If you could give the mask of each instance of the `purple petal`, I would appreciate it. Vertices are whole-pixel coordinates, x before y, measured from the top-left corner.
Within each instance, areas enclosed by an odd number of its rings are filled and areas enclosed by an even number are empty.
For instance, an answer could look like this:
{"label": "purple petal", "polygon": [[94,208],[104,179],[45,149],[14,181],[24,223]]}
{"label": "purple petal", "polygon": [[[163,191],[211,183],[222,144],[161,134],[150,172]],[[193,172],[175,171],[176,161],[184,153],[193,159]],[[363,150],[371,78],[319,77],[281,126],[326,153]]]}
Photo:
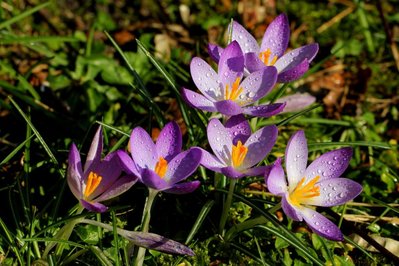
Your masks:
{"label": "purple petal", "polygon": [[282,198],[282,208],[285,214],[292,219],[296,221],[301,221],[303,220],[302,216],[302,212],[291,204],[289,202],[287,196],[288,198],[288,193],[286,193]]}
{"label": "purple petal", "polygon": [[253,134],[250,137],[244,145],[248,148],[247,154],[242,164],[242,168],[249,168],[258,163],[265,158],[265,157],[271,150],[275,143],[277,139],[278,130],[275,125],[271,125],[262,128],[258,130]]}
{"label": "purple petal", "polygon": [[277,103],[275,104],[262,105],[254,106],[247,106],[243,108],[242,109],[244,114],[246,114],[258,117],[269,117],[277,114],[283,111],[284,107],[285,107],[285,103],[281,104],[282,103]]}
{"label": "purple petal", "polygon": [[304,174],[307,180],[310,180],[317,176],[321,176],[319,182],[322,180],[340,177],[344,172],[348,166],[350,160],[352,156],[352,149],[348,147],[347,148],[343,148],[335,150],[325,153],[312,162],[307,168]]}
{"label": "purple petal", "polygon": [[244,55],[245,59],[245,66],[248,70],[250,73],[258,71],[264,68],[266,65],[260,60],[259,55],[258,53],[247,53]]}
{"label": "purple petal", "polygon": [[101,159],[101,155],[103,147],[102,136],[102,128],[103,127],[99,126],[93,139],[88,153],[84,167],[84,172],[87,173],[92,165],[94,166],[98,163],[99,163]]}
{"label": "purple petal", "polygon": [[282,195],[286,193],[288,188],[287,189],[287,184],[285,176],[284,171],[281,165],[281,158],[278,158],[271,168],[270,172],[265,174],[265,181],[270,192],[275,195]]}
{"label": "purple petal", "polygon": [[161,178],[157,173],[156,174],[153,170],[145,168],[147,169],[142,169],[141,174],[141,180],[143,184],[150,188],[160,191],[170,188],[170,185],[165,178]]}
{"label": "purple petal", "polygon": [[193,147],[188,150],[183,152],[179,154],[170,161],[168,165],[168,170],[164,178],[172,185],[173,185],[185,179],[189,176],[194,172],[195,172],[199,165],[201,161],[202,152],[199,148]]}
{"label": "purple petal", "polygon": [[208,52],[212,60],[216,62],[217,63],[219,62],[221,54],[222,54],[224,49],[217,45],[212,44],[208,44]]}
{"label": "purple petal", "polygon": [[68,185],[71,191],[76,198],[79,199],[82,197],[82,187],[83,177],[81,161],[80,155],[78,150],[75,144],[73,143],[72,143],[69,154],[68,162],[67,179]]}
{"label": "purple petal", "polygon": [[215,105],[214,107],[214,103],[202,95],[187,89],[183,88],[182,90],[182,94],[181,94],[184,100],[192,107],[200,109],[206,111],[211,112],[215,112],[217,111]]}
{"label": "purple petal", "polygon": [[308,208],[304,208],[300,211],[305,221],[312,230],[312,231],[321,236],[330,240],[337,241],[343,241],[344,239],[343,235],[339,228],[333,223],[325,217],[319,213],[315,211]]}
{"label": "purple petal", "polygon": [[275,102],[278,103],[286,103],[286,105],[282,113],[291,112],[295,112],[300,111],[304,109],[312,104],[316,101],[315,97],[307,93],[295,93],[295,94],[287,96],[280,98]]}
{"label": "purple petal", "polygon": [[89,202],[82,199],[81,198],[80,202],[83,207],[88,210],[94,212],[102,213],[106,211],[107,211],[108,208],[104,205],[100,203],[96,202]]}
{"label": "purple petal", "polygon": [[190,181],[192,182],[187,182],[179,184],[175,184],[174,186],[169,189],[164,190],[163,192],[174,194],[185,194],[190,193],[194,191],[200,186],[201,182],[199,181]]}
{"label": "purple petal", "polygon": [[227,165],[222,162],[215,156],[211,154],[207,151],[203,149],[200,148],[200,149],[202,153],[201,160],[200,164],[206,168],[215,172],[221,172],[221,168],[225,167]]}
{"label": "purple petal", "polygon": [[244,66],[244,57],[241,49],[239,45],[236,41],[232,41],[224,50],[221,55],[220,60],[218,64],[218,80],[222,85],[224,90],[226,85],[230,86],[234,83],[237,78],[241,78],[243,76]]}
{"label": "purple petal", "polygon": [[99,197],[95,198],[95,201],[99,202],[107,200],[116,197],[125,192],[129,189],[136,183],[138,179],[136,176],[130,175],[129,176],[125,176],[118,179],[102,194]]}
{"label": "purple petal", "polygon": [[307,141],[305,137],[304,131],[300,130],[293,134],[290,139],[287,145],[285,155],[285,162],[286,166],[287,176],[289,187],[294,188],[297,184],[305,175],[305,171],[307,163],[308,158],[308,154]]}
{"label": "purple petal", "polygon": [[255,53],[259,53],[259,46],[255,38],[241,25],[238,22],[234,21],[232,23],[232,39],[233,41],[237,41],[241,48],[244,54],[245,53],[253,52]]}
{"label": "purple petal", "polygon": [[229,116],[233,116],[238,115],[243,113],[243,109],[235,102],[231,100],[223,100],[215,103],[215,108],[216,106],[217,111],[225,115]]}
{"label": "purple petal", "polygon": [[224,175],[230,178],[235,179],[241,178],[247,175],[243,172],[238,171],[237,169],[231,166],[227,166],[222,168],[221,171]]}
{"label": "purple petal", "polygon": [[194,57],[190,64],[190,71],[192,78],[194,82],[197,87],[205,97],[214,102],[220,94],[220,90],[219,85],[218,76],[211,66],[202,59],[198,57]]}
{"label": "purple petal", "polygon": [[134,162],[139,170],[143,168],[147,168],[154,169],[156,163],[159,158],[156,158],[157,153],[156,151],[156,147],[153,141],[148,133],[144,129],[140,127],[136,127],[132,131],[130,139],[130,151]]}
{"label": "purple petal", "polygon": [[222,161],[226,166],[231,160],[232,141],[229,135],[229,133],[226,129],[218,119],[211,119],[207,127],[207,131],[208,141],[211,148],[218,159]]}
{"label": "purple petal", "polygon": [[245,143],[248,138],[251,134],[251,128],[248,122],[243,115],[237,115],[231,117],[226,121],[225,126],[226,129],[229,134],[230,138],[231,139],[233,144],[236,145],[239,139],[243,143]]}
{"label": "purple petal", "polygon": [[261,45],[260,51],[264,51],[270,48],[271,54],[270,58],[277,56],[279,59],[283,55],[288,46],[290,34],[289,24],[287,16],[283,12],[273,20],[269,25],[266,30],[262,40]]}
{"label": "purple petal", "polygon": [[266,172],[269,172],[271,167],[272,166],[257,166],[246,170],[245,173],[246,176],[264,176]]}
{"label": "purple petal", "polygon": [[182,148],[182,135],[178,124],[174,121],[167,123],[161,131],[156,142],[156,148],[158,156],[161,156],[168,161],[169,161],[177,154],[181,152]]}
{"label": "purple petal", "polygon": [[317,53],[319,48],[317,43],[313,43],[313,44],[306,45],[295,49],[285,54],[285,55],[278,59],[274,66],[276,67],[279,73],[283,72],[289,69],[291,69],[303,62],[306,59],[309,63],[313,60]]}
{"label": "purple petal", "polygon": [[118,158],[119,156],[120,164],[121,166],[123,171],[130,175],[135,175],[136,177],[140,177],[140,174],[135,164],[132,159],[126,152],[122,150],[117,150],[119,151],[116,151]]}
{"label": "purple petal", "polygon": [[277,81],[280,83],[285,83],[293,81],[298,79],[304,75],[309,68],[309,61],[306,59],[305,58],[302,62],[292,68],[286,70],[282,72],[279,72]]}
{"label": "purple petal", "polygon": [[327,207],[339,205],[343,204],[353,199],[359,195],[362,190],[362,186],[356,182],[349,179],[343,178],[334,178],[332,179],[324,180],[315,184],[320,187],[320,196],[312,198],[303,204],[321,206]]}
{"label": "purple petal", "polygon": [[237,100],[240,106],[245,106],[249,104],[253,103],[266,95],[274,86],[276,82],[277,78],[277,71],[275,67],[263,67],[262,70],[257,71],[252,73],[240,84],[243,89],[243,93]]}

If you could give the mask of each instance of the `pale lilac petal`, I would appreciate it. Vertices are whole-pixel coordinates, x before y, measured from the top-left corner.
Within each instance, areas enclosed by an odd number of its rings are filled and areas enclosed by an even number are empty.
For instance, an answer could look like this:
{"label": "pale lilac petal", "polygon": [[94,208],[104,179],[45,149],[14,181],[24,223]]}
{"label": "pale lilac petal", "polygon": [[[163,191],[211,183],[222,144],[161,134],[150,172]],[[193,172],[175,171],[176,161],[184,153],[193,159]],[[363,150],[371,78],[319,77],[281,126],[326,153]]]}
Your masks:
{"label": "pale lilac petal", "polygon": [[262,105],[254,106],[247,106],[243,108],[242,109],[244,114],[246,114],[258,117],[269,117],[277,114],[283,111],[284,107],[285,107],[285,103],[277,103],[275,104]]}
{"label": "pale lilac petal", "polygon": [[83,175],[81,161],[80,154],[75,144],[73,143],[72,143],[69,154],[68,162],[67,179],[68,185],[71,191],[76,198],[79,199],[82,197],[82,189]]}
{"label": "pale lilac petal", "polygon": [[285,176],[284,171],[281,164],[281,158],[278,158],[273,165],[270,171],[271,172],[265,173],[265,181],[267,185],[268,190],[273,194],[276,195],[282,195],[286,193],[287,191],[287,184]]}
{"label": "pale lilac petal", "polygon": [[307,180],[310,180],[317,176],[320,176],[320,182],[322,180],[341,177],[341,176],[349,165],[349,162],[352,156],[352,149],[348,147],[347,148],[343,148],[327,152],[322,155],[313,161],[307,168],[304,174]]}
{"label": "pale lilac petal", "polygon": [[286,103],[286,105],[282,113],[291,112],[295,112],[300,111],[304,109],[312,104],[316,101],[315,97],[307,93],[295,93],[295,94],[287,96],[277,99],[276,103]]}
{"label": "pale lilac petal", "polygon": [[215,103],[215,108],[216,106],[217,111],[225,115],[230,116],[238,115],[243,113],[243,109],[235,102],[231,100],[222,100],[224,101],[219,101]]}
{"label": "pale lilac petal", "polygon": [[255,166],[257,167],[253,167],[246,170],[245,173],[246,176],[264,176],[266,172],[269,172],[271,167],[272,166]]}
{"label": "pale lilac petal", "polygon": [[255,53],[259,53],[259,46],[255,38],[241,25],[238,22],[234,21],[232,23],[232,38],[233,42],[234,40],[238,42],[244,54],[245,53],[253,52]]}
{"label": "pale lilac petal", "polygon": [[307,141],[305,137],[304,131],[300,130],[293,134],[290,139],[287,145],[285,155],[285,162],[286,166],[287,176],[289,187],[296,187],[297,183],[305,176],[305,172],[308,158],[308,154]]}
{"label": "pale lilac petal", "polygon": [[296,208],[291,204],[289,202],[287,196],[288,198],[288,193],[287,193],[283,195],[281,203],[282,204],[282,208],[285,214],[292,219],[296,221],[301,221],[303,220],[302,216],[302,212],[297,208]]}
{"label": "pale lilac petal", "polygon": [[104,205],[98,202],[89,202],[82,199],[81,198],[80,202],[83,207],[88,210],[94,212],[102,213],[106,211],[107,211],[108,208]]}
{"label": "pale lilac petal", "polygon": [[182,97],[191,107],[200,109],[205,111],[212,112],[216,112],[217,110],[212,101],[202,95],[187,89],[183,88],[181,92]]}
{"label": "pale lilac petal", "polygon": [[321,236],[327,239],[335,241],[343,241],[344,239],[342,232],[340,230],[335,224],[319,213],[311,209],[307,208],[302,208],[301,213],[305,221],[312,230],[312,231]]}
{"label": "pale lilac petal", "polygon": [[289,24],[287,16],[283,13],[276,17],[269,25],[266,30],[262,40],[261,45],[260,51],[264,51],[270,48],[271,54],[270,58],[277,56],[279,59],[283,55],[288,46],[289,39],[290,35],[290,31]]}
{"label": "pale lilac petal", "polygon": [[193,81],[197,87],[205,97],[212,101],[216,100],[220,95],[220,91],[218,77],[217,73],[213,69],[209,64],[202,59],[198,57],[194,57],[190,64],[190,71]]}
{"label": "pale lilac petal", "polygon": [[266,65],[260,60],[259,55],[258,53],[247,53],[243,56],[245,56],[245,66],[248,70],[250,73],[258,71],[265,67]]}
{"label": "pale lilac petal", "polygon": [[162,156],[165,160],[169,161],[177,154],[181,152],[182,148],[182,135],[178,124],[174,121],[167,123],[161,131],[156,142],[156,148],[158,157]]}
{"label": "pale lilac petal", "polygon": [[170,188],[171,186],[168,181],[164,179],[166,178],[161,178],[157,173],[150,169],[149,169],[145,168],[147,169],[142,169],[141,174],[141,182],[146,186],[153,189],[160,191]]}
{"label": "pale lilac petal", "polygon": [[243,76],[244,68],[244,57],[241,49],[239,45],[236,41],[232,41],[224,50],[221,55],[220,60],[218,64],[218,81],[222,84],[223,90],[227,84],[231,88],[231,86],[237,78],[241,78]]}
{"label": "pale lilac petal", "polygon": [[276,82],[277,78],[277,71],[275,67],[264,67],[263,69],[252,73],[247,77],[244,80],[241,84],[243,91],[242,96],[238,97],[237,101],[240,106],[245,106],[251,104],[260,99],[264,97],[274,86]]}
{"label": "pale lilac petal", "polygon": [[266,156],[271,150],[275,143],[277,139],[278,130],[275,125],[271,125],[262,128],[253,133],[244,144],[248,149],[247,154],[243,162],[241,167],[245,168],[249,168],[263,160]]}
{"label": "pale lilac petal", "polygon": [[143,168],[147,168],[154,169],[155,165],[159,158],[156,158],[157,153],[156,151],[156,147],[153,141],[148,133],[144,129],[140,127],[136,127],[132,131],[130,139],[130,151],[134,162],[139,170]]}
{"label": "pale lilac petal", "polygon": [[309,205],[323,206],[326,207],[334,206],[343,204],[353,199],[359,195],[362,190],[362,186],[356,182],[352,180],[344,178],[334,178],[332,179],[328,179],[317,183],[316,186],[319,186],[320,192],[320,196],[308,199],[304,204]]}
{"label": "pale lilac petal", "polygon": [[168,169],[165,175],[164,179],[172,185],[177,183],[185,179],[193,173],[195,172],[199,165],[201,160],[202,153],[200,149],[194,147],[175,156],[168,164]]}
{"label": "pale lilac petal", "polygon": [[100,162],[103,148],[102,135],[102,128],[103,127],[99,126],[93,139],[88,153],[84,167],[84,173],[85,173],[89,172],[89,168],[93,165],[94,168],[96,164]]}
{"label": "pale lilac petal", "polygon": [[208,52],[211,58],[211,59],[217,63],[219,62],[221,54],[222,54],[224,49],[217,45],[213,44],[208,44]]}
{"label": "pale lilac petal", "polygon": [[242,178],[243,177],[247,175],[243,172],[239,171],[235,168],[231,166],[228,166],[221,169],[222,174],[223,174],[228,177],[234,179]]}
{"label": "pale lilac petal", "polygon": [[283,71],[278,74],[277,82],[282,83],[287,83],[296,80],[300,78],[306,73],[309,68],[309,61],[306,59],[304,59],[304,60],[295,66],[289,69]]}
{"label": "pale lilac petal", "polygon": [[243,115],[238,115],[230,117],[227,121],[226,120],[225,127],[228,132],[233,144],[236,145],[239,139],[243,143],[245,143],[248,138],[251,134],[251,128],[248,122]]}
{"label": "pale lilac petal", "polygon": [[207,131],[208,141],[211,148],[218,159],[222,161],[227,166],[231,160],[232,142],[231,137],[230,139],[229,133],[226,129],[218,119],[211,119],[207,127]]}
{"label": "pale lilac petal", "polygon": [[126,152],[122,150],[117,150],[119,151],[116,151],[118,158],[119,156],[120,164],[121,166],[123,171],[130,175],[134,175],[138,177],[140,177],[140,174],[135,164],[132,159]]}
{"label": "pale lilac petal", "polygon": [[211,154],[207,151],[203,149],[200,149],[202,153],[202,156],[200,164],[206,168],[215,172],[221,172],[221,168],[225,167],[226,165],[225,163],[221,161],[215,156]]}
{"label": "pale lilac petal", "polygon": [[192,182],[187,182],[176,184],[172,187],[163,191],[164,192],[174,194],[185,194],[190,193],[194,191],[200,186],[201,182],[199,181],[190,181]]}
{"label": "pale lilac petal", "polygon": [[296,66],[303,62],[306,59],[309,63],[313,60],[317,53],[319,48],[317,43],[312,43],[314,44],[309,44],[295,49],[285,54],[285,55],[278,59],[274,65],[277,69],[279,73],[283,72]]}
{"label": "pale lilac petal", "polygon": [[102,194],[98,197],[94,199],[97,202],[99,202],[107,200],[116,197],[125,192],[129,189],[136,183],[138,179],[136,176],[130,175],[129,176],[125,176],[118,179]]}

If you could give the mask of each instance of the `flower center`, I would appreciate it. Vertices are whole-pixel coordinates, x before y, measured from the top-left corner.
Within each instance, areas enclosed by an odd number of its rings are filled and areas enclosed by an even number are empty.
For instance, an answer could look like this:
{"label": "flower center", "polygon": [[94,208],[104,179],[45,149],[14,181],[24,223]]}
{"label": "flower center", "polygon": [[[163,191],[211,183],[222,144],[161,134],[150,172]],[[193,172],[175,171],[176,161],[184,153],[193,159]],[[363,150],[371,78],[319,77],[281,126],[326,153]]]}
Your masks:
{"label": "flower center", "polygon": [[84,197],[85,199],[89,198],[99,185],[100,184],[102,180],[102,176],[99,175],[93,172],[90,172],[87,180],[85,189],[84,193]]}
{"label": "flower center", "polygon": [[305,178],[302,178],[293,191],[289,193],[289,198],[292,204],[299,207],[302,203],[304,203],[309,200],[308,199],[319,196],[320,194],[320,187],[315,185],[318,181],[320,178],[320,176],[317,176],[311,180],[306,184],[304,185]]}
{"label": "flower center", "polygon": [[237,145],[233,145],[232,148],[232,161],[233,167],[238,167],[241,165],[245,158],[247,154],[248,150],[248,148],[241,144],[243,143],[239,140],[237,143]]}
{"label": "flower center", "polygon": [[168,167],[168,162],[161,156],[160,155],[158,162],[156,164],[155,168],[155,172],[162,178],[164,177],[167,171]]}
{"label": "flower center", "polygon": [[243,89],[242,87],[239,87],[240,83],[240,79],[238,76],[232,85],[230,90],[228,84],[226,84],[225,91],[225,100],[233,100],[233,101],[237,99],[240,94],[242,93]]}
{"label": "flower center", "polygon": [[259,53],[259,57],[262,62],[267,66],[273,66],[277,60],[277,56],[274,56],[269,64],[269,61],[271,53],[271,51],[270,49],[266,49],[265,51]]}

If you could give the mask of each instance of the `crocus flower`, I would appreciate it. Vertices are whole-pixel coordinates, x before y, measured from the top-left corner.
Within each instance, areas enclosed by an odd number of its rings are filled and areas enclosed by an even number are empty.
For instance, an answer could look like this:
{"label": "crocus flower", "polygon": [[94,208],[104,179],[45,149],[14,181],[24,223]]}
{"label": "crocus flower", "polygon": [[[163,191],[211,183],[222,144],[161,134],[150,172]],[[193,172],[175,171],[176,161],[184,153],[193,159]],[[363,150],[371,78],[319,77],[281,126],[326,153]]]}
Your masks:
{"label": "crocus flower", "polygon": [[205,167],[216,172],[220,172],[231,178],[240,178],[246,176],[256,176],[263,175],[269,166],[255,166],[270,152],[276,141],[278,132],[277,127],[273,125],[264,127],[252,134],[249,123],[245,119],[243,115],[238,115],[232,117],[227,120],[225,126],[217,119],[210,120],[207,129],[208,141],[216,157],[203,149],[201,164]]}
{"label": "crocus flower", "polygon": [[[232,22],[232,40],[238,42],[245,54],[245,66],[249,72],[257,71],[266,66],[275,66],[278,72],[278,82],[289,82],[299,78],[309,69],[309,64],[318,52],[318,44],[314,43],[300,47],[284,54],[288,46],[290,34],[288,19],[285,14],[280,14],[269,25],[265,32],[260,47],[256,40],[243,26],[236,22]],[[218,62],[223,52],[223,48],[210,44],[208,50],[212,59]]]}
{"label": "crocus flower", "polygon": [[320,156],[307,167],[308,154],[307,141],[303,131],[298,131],[290,139],[286,149],[285,158],[287,181],[282,167],[280,158],[276,161],[270,171],[265,174],[265,177],[269,191],[276,195],[282,196],[282,207],[287,216],[294,220],[299,221],[304,220],[314,232],[330,240],[343,241],[343,235],[338,227],[333,223],[322,215],[308,206],[319,206],[328,207],[342,204],[356,197],[362,190],[362,186],[354,181],[344,178],[340,178],[348,165],[352,155],[352,148],[342,148],[328,152]]}
{"label": "crocus flower", "polygon": [[275,67],[265,67],[252,73],[244,79],[244,57],[238,42],[232,41],[221,54],[218,66],[218,74],[213,70],[211,66],[202,59],[198,57],[194,57],[191,62],[190,67],[191,75],[195,84],[202,94],[202,95],[187,89],[183,88],[182,95],[187,102],[193,107],[206,111],[213,112],[219,112],[225,115],[230,116],[241,114],[246,114],[255,116],[268,117],[276,114],[282,111],[284,104],[279,103],[277,104],[250,106],[258,100],[265,96],[275,85],[277,73]]}
{"label": "crocus flower", "polygon": [[200,185],[200,181],[195,181],[180,183],[178,182],[184,180],[194,172],[199,165],[201,157],[201,151],[197,148],[193,147],[186,151],[182,151],[182,137],[180,129],[176,122],[168,122],[161,131],[155,145],[150,136],[143,128],[139,127],[134,128],[131,134],[129,145],[130,145],[131,158],[125,153],[122,160],[127,171],[139,177],[140,181],[148,187],[158,191],[162,191],[170,193],[179,194],[189,193],[193,191]]}
{"label": "crocus flower", "polygon": [[69,157],[67,175],[67,182],[73,194],[80,202],[83,207],[91,211],[98,212],[105,212],[108,208],[100,202],[116,197],[126,191],[137,181],[136,177],[129,175],[121,176],[122,172],[122,165],[120,159],[120,151],[108,154],[103,160],[101,157],[103,147],[102,136],[102,128],[99,127],[92,141],[90,149],[87,156],[83,170],[81,160],[80,154],[75,144],[73,143],[70,150]]}

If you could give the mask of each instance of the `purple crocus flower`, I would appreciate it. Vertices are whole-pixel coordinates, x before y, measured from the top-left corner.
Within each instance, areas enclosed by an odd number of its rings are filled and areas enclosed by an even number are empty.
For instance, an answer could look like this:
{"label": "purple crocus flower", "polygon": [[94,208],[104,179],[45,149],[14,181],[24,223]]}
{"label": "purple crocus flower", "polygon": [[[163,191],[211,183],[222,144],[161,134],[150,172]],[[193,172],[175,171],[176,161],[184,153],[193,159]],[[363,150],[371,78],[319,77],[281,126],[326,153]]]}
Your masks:
{"label": "purple crocus flower", "polygon": [[[264,34],[260,47],[255,39],[243,26],[236,22],[232,22],[232,40],[237,41],[243,50],[245,57],[245,66],[249,72],[258,71],[266,66],[275,66],[278,72],[278,82],[289,82],[298,79],[308,70],[310,62],[313,60],[318,51],[318,44],[314,43],[300,47],[284,54],[288,46],[290,34],[289,24],[287,16],[283,13],[276,17],[270,24]],[[219,61],[223,52],[223,48],[210,44],[208,48],[211,58],[217,62]]]}
{"label": "purple crocus flower", "polygon": [[332,222],[308,206],[319,206],[328,207],[342,204],[356,197],[362,190],[362,186],[356,182],[345,178],[340,178],[347,167],[352,156],[352,148],[342,148],[328,152],[320,156],[307,167],[308,154],[307,141],[303,131],[298,131],[290,139],[286,149],[285,158],[287,181],[281,163],[281,157],[276,161],[270,171],[265,174],[265,178],[269,191],[276,195],[282,196],[282,207],[287,216],[294,220],[299,221],[304,220],[314,232],[330,240],[341,241],[344,239],[340,229]]}
{"label": "purple crocus flower", "polygon": [[130,141],[130,147],[131,157],[124,152],[123,159],[124,166],[128,173],[131,173],[139,177],[140,181],[148,187],[158,191],[162,191],[177,194],[183,194],[192,192],[200,185],[200,181],[195,181],[180,183],[178,182],[184,180],[194,172],[199,165],[201,158],[201,151],[197,148],[193,147],[186,151],[182,151],[182,137],[180,129],[177,123],[173,121],[166,124],[161,131],[155,145],[150,136],[143,128],[139,127],[134,128],[131,134]]}
{"label": "purple crocus flower", "polygon": [[72,144],[69,155],[67,175],[67,181],[70,188],[75,197],[79,200],[82,206],[87,209],[94,212],[105,212],[108,208],[100,202],[116,197],[126,191],[137,181],[136,177],[129,175],[121,177],[122,169],[120,158],[120,151],[115,152],[108,154],[103,160],[101,157],[103,147],[102,136],[102,129],[100,125],[92,141],[90,149],[87,156],[83,170],[82,166],[80,154],[75,144]]}
{"label": "purple crocus flower", "polygon": [[221,54],[218,66],[218,74],[213,70],[211,66],[202,59],[198,57],[193,58],[190,65],[190,69],[193,80],[202,95],[187,89],[183,88],[182,93],[183,98],[193,107],[206,111],[213,112],[219,112],[225,115],[230,116],[241,114],[246,114],[254,116],[267,117],[274,115],[282,111],[285,105],[280,103],[267,105],[250,106],[258,100],[265,96],[275,85],[277,74],[276,68],[272,66],[263,68],[252,73],[244,79],[244,56],[240,47],[237,41],[232,41]]}
{"label": "purple crocus flower", "polygon": [[270,152],[276,141],[278,132],[277,127],[274,125],[263,127],[251,135],[251,129],[249,124],[243,115],[237,115],[228,119],[225,126],[217,119],[210,120],[207,129],[208,141],[216,157],[203,149],[203,153],[201,163],[204,167],[216,172],[220,172],[229,177],[234,179],[246,176],[256,176],[263,175],[270,166],[255,166]]}

